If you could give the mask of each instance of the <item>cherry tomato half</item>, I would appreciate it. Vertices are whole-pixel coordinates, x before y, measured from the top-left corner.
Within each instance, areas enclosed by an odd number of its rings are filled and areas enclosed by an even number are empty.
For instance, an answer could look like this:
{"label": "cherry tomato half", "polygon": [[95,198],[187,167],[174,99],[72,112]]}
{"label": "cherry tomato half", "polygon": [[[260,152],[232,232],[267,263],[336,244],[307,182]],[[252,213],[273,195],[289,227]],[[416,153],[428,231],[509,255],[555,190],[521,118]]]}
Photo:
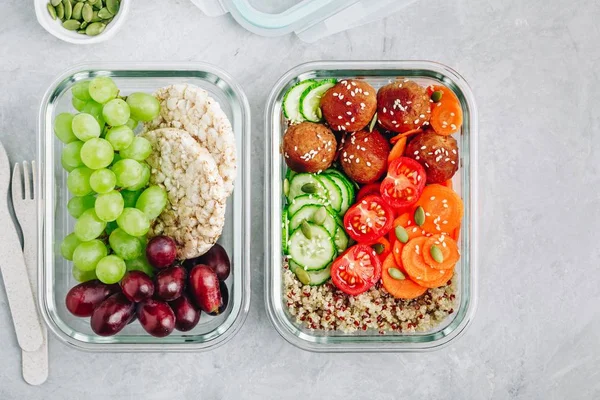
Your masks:
{"label": "cherry tomato half", "polygon": [[366,291],[370,288],[381,278],[382,264],[375,252],[371,247],[359,244],[351,247],[335,260],[331,268],[331,278],[334,285],[343,292],[350,295],[357,295]]}
{"label": "cherry tomato half", "polygon": [[391,230],[394,217],[393,209],[378,195],[369,195],[360,200],[348,209],[344,217],[344,226],[346,231],[351,238],[360,243],[371,244]]}
{"label": "cherry tomato half", "polygon": [[407,157],[400,157],[389,164],[387,175],[381,185],[381,196],[392,208],[403,208],[408,207],[417,202],[425,186],[426,178],[426,174],[424,169],[419,162]]}
{"label": "cherry tomato half", "polygon": [[373,194],[380,195],[380,188],[381,182],[372,182],[374,183],[367,184],[361,187],[356,197],[356,201],[358,201],[367,196]]}

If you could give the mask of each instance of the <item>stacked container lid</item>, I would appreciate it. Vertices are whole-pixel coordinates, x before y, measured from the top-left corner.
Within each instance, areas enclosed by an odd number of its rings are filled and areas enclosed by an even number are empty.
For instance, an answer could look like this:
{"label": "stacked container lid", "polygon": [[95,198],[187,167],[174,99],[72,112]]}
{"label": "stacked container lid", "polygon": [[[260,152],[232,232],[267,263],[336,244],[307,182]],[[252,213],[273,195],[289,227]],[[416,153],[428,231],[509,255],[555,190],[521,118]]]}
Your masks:
{"label": "stacked container lid", "polygon": [[192,0],[207,16],[219,16],[230,12],[238,23],[248,30],[257,34],[265,36],[277,36],[295,32],[302,41],[313,42],[330,35],[354,27],[378,20],[396,12],[417,0]]}

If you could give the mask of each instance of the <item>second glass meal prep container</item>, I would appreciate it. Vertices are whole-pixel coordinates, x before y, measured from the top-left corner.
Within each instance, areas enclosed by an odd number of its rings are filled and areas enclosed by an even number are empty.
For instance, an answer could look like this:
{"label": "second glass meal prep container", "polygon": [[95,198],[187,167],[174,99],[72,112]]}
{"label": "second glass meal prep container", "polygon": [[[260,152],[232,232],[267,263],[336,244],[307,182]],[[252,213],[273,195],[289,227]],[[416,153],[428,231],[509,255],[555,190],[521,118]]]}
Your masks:
{"label": "second glass meal prep container", "polygon": [[[64,73],[53,82],[43,99],[40,112],[37,156],[41,168],[38,174],[43,199],[38,200],[38,226],[39,302],[42,314],[50,330],[63,342],[79,349],[93,351],[191,351],[212,349],[230,339],[242,326],[248,313],[250,297],[249,253],[250,249],[250,165],[249,161],[250,113],[248,101],[240,86],[222,70],[206,64],[137,64],[99,64],[74,67]],[[89,318],[78,318],[68,312],[65,305],[65,294],[77,283],[72,275],[72,263],[63,259],[60,254],[60,244],[65,235],[72,232],[75,220],[67,213],[66,203],[70,197],[66,185],[67,172],[61,168],[60,155],[64,145],[53,135],[53,117],[62,112],[73,112],[70,89],[76,82],[99,76],[111,76],[124,95],[138,90],[150,93],[161,87],[178,83],[194,84],[206,90],[219,103],[231,122],[236,139],[238,173],[233,194],[228,200],[224,231],[219,241],[231,258],[232,271],[227,283],[229,290],[229,303],[225,312],[214,318],[202,312],[199,324],[190,332],[173,331],[168,337],[158,338],[148,335],[136,321],[115,336],[103,337],[94,334],[89,325]]]}
{"label": "second glass meal prep container", "polygon": [[[449,343],[463,333],[473,318],[477,300],[478,224],[477,138],[478,134],[476,107],[471,90],[463,78],[453,70],[438,63],[422,61],[332,61],[302,64],[288,72],[275,84],[267,104],[265,126],[267,131],[265,166],[266,173],[265,232],[266,249],[265,278],[265,300],[267,312],[277,331],[290,343],[305,350],[324,352],[372,352],[421,351],[437,349]],[[282,268],[283,256],[281,247],[283,196],[282,182],[285,176],[286,165],[280,152],[281,140],[287,126],[282,111],[283,96],[294,84],[305,79],[346,78],[363,78],[377,89],[398,77],[406,77],[423,85],[434,84],[445,85],[455,92],[461,103],[464,117],[461,131],[456,137],[459,149],[460,167],[453,179],[453,186],[463,199],[464,213],[459,244],[461,258],[456,267],[457,309],[440,324],[428,332],[404,333],[388,332],[383,335],[375,331],[358,331],[354,333],[345,333],[334,331],[311,330],[297,323],[283,303],[284,289]]]}

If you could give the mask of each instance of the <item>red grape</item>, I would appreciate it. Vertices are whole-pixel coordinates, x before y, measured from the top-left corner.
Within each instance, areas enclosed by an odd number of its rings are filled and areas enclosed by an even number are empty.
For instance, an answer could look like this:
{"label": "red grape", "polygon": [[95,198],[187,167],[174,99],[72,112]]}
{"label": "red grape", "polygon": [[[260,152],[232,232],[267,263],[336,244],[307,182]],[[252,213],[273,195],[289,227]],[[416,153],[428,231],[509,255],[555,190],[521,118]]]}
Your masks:
{"label": "red grape", "polygon": [[151,299],[150,299],[138,304],[137,316],[143,328],[151,335],[157,337],[164,337],[169,335],[173,330],[175,326],[175,314],[168,304],[162,301]]}
{"label": "red grape", "polygon": [[120,282],[123,294],[131,301],[135,302],[139,302],[151,297],[154,293],[154,284],[152,280],[148,275],[141,271],[133,270],[134,271],[127,272]]}
{"label": "red grape", "polygon": [[92,330],[97,334],[101,336],[110,336],[119,332],[131,321],[134,316],[135,307],[134,303],[130,301],[121,293],[115,293],[102,302],[93,312],[90,322]]}
{"label": "red grape", "polygon": [[175,261],[177,253],[177,249],[175,241],[171,238],[167,236],[156,236],[149,241],[146,248],[146,252],[147,258],[150,264],[157,268],[165,268],[172,264]]}
{"label": "red grape", "polygon": [[200,318],[200,311],[196,309],[189,299],[186,295],[182,295],[177,299],[169,303],[174,312],[176,319],[175,328],[180,331],[184,332],[189,331],[195,327],[198,323]]}
{"label": "red grape", "polygon": [[218,276],[219,280],[224,281],[230,274],[231,265],[230,267],[230,260],[225,250],[221,245],[217,243],[206,253],[198,258],[196,264],[203,264],[208,266],[212,268]]}
{"label": "red grape", "polygon": [[219,309],[223,303],[219,285],[219,281],[215,272],[208,266],[200,264],[194,267],[190,273],[190,277],[189,281],[191,288],[190,292],[193,300],[200,309],[208,313],[218,313]]}
{"label": "red grape", "polygon": [[156,276],[155,279],[156,295],[161,299],[167,301],[172,301],[181,296],[184,290],[187,276],[187,270],[181,266],[178,265],[161,270]]}
{"label": "red grape", "polygon": [[113,293],[118,292],[118,285],[108,285],[97,280],[86,281],[75,286],[67,293],[65,301],[67,309],[74,315],[80,317],[87,317],[91,316],[95,308]]}

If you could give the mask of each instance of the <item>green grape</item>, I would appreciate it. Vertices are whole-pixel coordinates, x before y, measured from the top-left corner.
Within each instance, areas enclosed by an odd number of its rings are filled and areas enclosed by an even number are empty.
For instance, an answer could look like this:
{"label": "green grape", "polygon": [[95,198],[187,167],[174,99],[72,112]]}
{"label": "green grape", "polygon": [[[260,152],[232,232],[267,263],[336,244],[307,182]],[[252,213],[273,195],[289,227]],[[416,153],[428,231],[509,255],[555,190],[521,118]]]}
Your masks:
{"label": "green grape", "polygon": [[137,161],[144,161],[152,152],[152,146],[150,142],[146,139],[138,136],[133,139],[131,145],[121,151],[120,154],[122,158],[133,159]]}
{"label": "green grape", "polygon": [[128,147],[132,142],[134,138],[134,132],[126,125],[115,127],[108,130],[105,138],[109,141],[115,151],[119,151],[124,149]]}
{"label": "green grape", "polygon": [[76,98],[85,102],[86,102],[92,99],[89,93],[89,89],[90,81],[81,81],[77,83],[70,89],[74,98]]}
{"label": "green grape", "polygon": [[97,276],[95,272],[95,269],[91,271],[82,271],[76,267],[74,266],[73,265],[72,271],[72,275],[76,281],[81,283],[97,279]]}
{"label": "green grape", "polygon": [[142,171],[142,175],[138,183],[138,184],[128,187],[127,189],[132,191],[136,191],[144,188],[147,186],[150,179],[151,171],[150,166],[144,162],[143,162],[141,163],[140,163],[143,169]]}
{"label": "green grape", "polygon": [[78,167],[70,172],[67,178],[67,186],[69,190],[73,195],[78,196],[85,196],[92,193],[92,189],[89,183],[89,180],[92,173],[92,170],[86,167]]}
{"label": "green grape", "polygon": [[75,136],[79,139],[83,141],[87,141],[93,138],[98,138],[101,132],[101,128],[98,122],[93,115],[85,113],[81,113],[73,117],[72,124],[72,129]]}
{"label": "green grape", "polygon": [[74,141],[65,145],[62,152],[61,157],[61,163],[64,169],[70,172],[76,168],[84,166],[80,155],[81,149],[84,143],[80,141]]}
{"label": "green grape", "polygon": [[116,164],[116,163],[122,159],[119,153],[115,153],[113,159],[113,161],[112,165]]}
{"label": "green grape", "polygon": [[114,151],[110,143],[106,139],[98,138],[94,138],[85,142],[81,150],[81,159],[86,166],[92,169],[99,169],[107,167],[112,163],[114,155]]}
{"label": "green grape", "polygon": [[84,107],[82,112],[92,115],[98,122],[101,127],[105,124],[104,119],[102,115],[102,111],[103,107],[102,104],[96,102],[92,100],[89,100]]}
{"label": "green grape", "polygon": [[126,124],[132,131],[136,129],[138,125],[138,121],[135,120],[131,118],[130,117]]}
{"label": "green grape", "polygon": [[66,260],[73,261],[73,254],[75,250],[82,242],[78,239],[74,233],[71,233],[64,238],[60,246],[61,254]]}
{"label": "green grape", "polygon": [[115,190],[103,194],[99,194],[96,200],[95,205],[95,210],[96,214],[100,220],[107,222],[116,220],[120,215],[124,208],[124,201],[120,193]]}
{"label": "green grape", "polygon": [[117,98],[110,101],[104,105],[102,114],[106,123],[112,126],[118,126],[125,125],[129,119],[130,115],[130,109],[128,105],[124,100]]}
{"label": "green grape", "polygon": [[77,138],[73,132],[72,127],[72,123],[74,116],[69,113],[62,113],[57,115],[54,121],[54,132],[58,139],[64,143],[69,143],[77,140]]}
{"label": "green grape", "polygon": [[166,206],[168,200],[166,191],[162,187],[153,185],[145,189],[139,197],[136,203],[136,208],[142,211],[150,220],[157,218],[163,211]]}
{"label": "green grape", "polygon": [[117,229],[110,234],[109,241],[112,250],[120,257],[126,261],[134,259],[141,256],[144,248],[138,238],[128,234],[118,227]]}
{"label": "green grape", "polygon": [[77,111],[82,112],[84,110],[87,103],[83,100],[81,100],[75,97],[73,97],[71,101],[73,106]]}
{"label": "green grape", "polygon": [[142,192],[141,190],[133,191],[127,190],[123,190],[122,189],[121,194],[124,200],[124,206],[127,207],[131,208],[135,207],[136,203],[137,200]]}
{"label": "green grape", "polygon": [[77,246],[73,254],[73,262],[75,266],[82,271],[93,271],[96,267],[99,261],[108,254],[108,250],[105,244],[99,240],[92,240],[84,242]]}
{"label": "green grape", "polygon": [[70,215],[76,219],[80,217],[83,213],[85,211],[89,209],[94,207],[96,199],[92,194],[87,196],[79,197],[74,197],[69,200],[67,204],[67,209]]}
{"label": "green grape", "polygon": [[115,173],[117,180],[117,186],[125,188],[135,185],[139,183],[143,176],[143,168],[140,163],[134,160],[130,159],[122,159],[112,165],[111,169]]}
{"label": "green grape", "polygon": [[150,221],[146,215],[141,211],[135,208],[124,208],[122,213],[117,219],[117,223],[121,229],[127,233],[132,236],[141,236],[146,235],[149,229],[150,225]]}
{"label": "green grape", "polygon": [[106,222],[101,220],[97,215],[94,209],[89,209],[85,211],[75,223],[74,232],[78,239],[85,242],[93,240],[100,236],[103,232],[106,226]]}
{"label": "green grape", "polygon": [[153,278],[156,272],[156,271],[150,264],[147,259],[145,254],[143,254],[139,257],[132,260],[126,261],[126,267],[127,271],[141,271],[145,273],[150,277]]}
{"label": "green grape", "polygon": [[116,176],[111,170],[104,168],[105,169],[100,169],[93,172],[90,177],[90,185],[93,190],[97,193],[107,193],[113,190],[116,185]]}
{"label": "green grape", "polygon": [[159,115],[160,109],[160,103],[155,97],[146,93],[136,92],[138,93],[133,93],[127,97],[127,102],[130,106],[132,119],[133,118],[139,121],[150,121]]}
{"label": "green grape", "polygon": [[89,93],[92,99],[98,103],[103,104],[117,97],[119,92],[118,88],[112,79],[108,77],[99,76],[94,78],[89,84]]}
{"label": "green grape", "polygon": [[113,284],[119,282],[123,277],[126,271],[126,265],[124,260],[119,257],[115,255],[110,255],[101,259],[98,263],[96,267],[96,275],[100,281],[106,284]]}
{"label": "green grape", "polygon": [[114,230],[118,229],[118,224],[115,222],[117,221],[109,221],[111,222],[107,222],[107,225],[105,230],[106,234],[110,236],[110,235]]}

